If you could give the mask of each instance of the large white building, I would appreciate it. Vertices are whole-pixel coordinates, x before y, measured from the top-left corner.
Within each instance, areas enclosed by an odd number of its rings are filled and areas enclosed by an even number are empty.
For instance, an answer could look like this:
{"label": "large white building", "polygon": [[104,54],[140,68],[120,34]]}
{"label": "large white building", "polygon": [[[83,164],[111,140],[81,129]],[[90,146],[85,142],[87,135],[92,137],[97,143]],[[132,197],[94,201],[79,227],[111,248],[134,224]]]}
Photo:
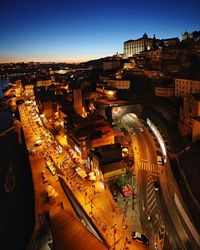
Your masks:
{"label": "large white building", "polygon": [[175,77],[175,96],[178,97],[184,97],[190,94],[199,93],[200,91],[200,77]]}
{"label": "large white building", "polygon": [[138,54],[143,51],[151,49],[153,44],[153,39],[148,37],[146,33],[141,38],[134,40],[129,40],[124,42],[124,56],[126,57],[130,57],[134,55]]}
{"label": "large white building", "polygon": [[[155,60],[159,60],[161,56],[162,52],[161,48],[165,47],[171,47],[175,46],[176,47],[179,43],[180,42],[178,37],[171,38],[165,39],[156,39],[155,34],[153,38],[149,38],[146,33],[141,38],[134,40],[129,40],[124,42],[124,57],[131,57],[135,55],[140,54],[140,52],[142,52],[146,51],[147,55],[147,57],[153,58]],[[149,53],[147,52],[150,51]]]}

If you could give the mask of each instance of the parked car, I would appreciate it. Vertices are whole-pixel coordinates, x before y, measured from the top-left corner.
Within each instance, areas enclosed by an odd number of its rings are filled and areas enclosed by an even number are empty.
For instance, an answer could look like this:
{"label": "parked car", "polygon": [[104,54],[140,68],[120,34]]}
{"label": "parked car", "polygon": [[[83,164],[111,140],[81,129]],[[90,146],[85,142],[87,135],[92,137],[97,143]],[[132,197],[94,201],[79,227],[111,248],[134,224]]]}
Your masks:
{"label": "parked car", "polygon": [[136,240],[140,242],[145,245],[149,245],[149,239],[145,234],[134,231],[132,233],[132,239],[135,240]]}
{"label": "parked car", "polygon": [[153,187],[155,191],[159,191],[160,189],[160,184],[156,181],[154,181]]}

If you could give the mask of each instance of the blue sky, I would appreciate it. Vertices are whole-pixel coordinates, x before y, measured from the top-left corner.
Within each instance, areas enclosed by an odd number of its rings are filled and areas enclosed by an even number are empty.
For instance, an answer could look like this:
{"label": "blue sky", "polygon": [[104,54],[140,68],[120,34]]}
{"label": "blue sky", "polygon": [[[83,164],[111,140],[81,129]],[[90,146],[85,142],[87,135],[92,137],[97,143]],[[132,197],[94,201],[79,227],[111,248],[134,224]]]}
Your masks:
{"label": "blue sky", "polygon": [[196,0],[184,1],[186,0],[169,0],[164,2],[156,0],[142,1],[129,0],[125,1],[113,0],[102,1],[92,0],[75,1],[61,0],[34,0],[5,0],[1,1],[0,16],[1,21],[0,26],[1,33],[0,40],[0,62],[23,61],[37,60],[38,61],[58,61],[75,62],[98,58],[123,52],[123,42],[129,39],[136,39],[142,36],[145,32],[151,37],[155,34],[157,38],[167,38],[177,36],[181,39],[181,34],[186,30],[190,32],[196,30],[200,30],[200,1]]}

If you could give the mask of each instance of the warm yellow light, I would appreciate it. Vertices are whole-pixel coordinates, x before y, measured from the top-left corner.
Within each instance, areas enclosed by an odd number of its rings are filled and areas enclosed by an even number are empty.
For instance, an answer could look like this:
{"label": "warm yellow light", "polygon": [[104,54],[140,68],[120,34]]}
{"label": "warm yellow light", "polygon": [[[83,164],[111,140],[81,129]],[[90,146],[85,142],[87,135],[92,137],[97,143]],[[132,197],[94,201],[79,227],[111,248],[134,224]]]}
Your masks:
{"label": "warm yellow light", "polygon": [[91,102],[89,108],[91,111],[95,110],[94,104],[92,103]]}
{"label": "warm yellow light", "polygon": [[87,112],[86,112],[84,107],[83,106],[81,116],[84,118],[88,117],[87,116]]}
{"label": "warm yellow light", "polygon": [[112,96],[113,94],[114,96],[114,92],[112,91],[108,91],[107,94]]}

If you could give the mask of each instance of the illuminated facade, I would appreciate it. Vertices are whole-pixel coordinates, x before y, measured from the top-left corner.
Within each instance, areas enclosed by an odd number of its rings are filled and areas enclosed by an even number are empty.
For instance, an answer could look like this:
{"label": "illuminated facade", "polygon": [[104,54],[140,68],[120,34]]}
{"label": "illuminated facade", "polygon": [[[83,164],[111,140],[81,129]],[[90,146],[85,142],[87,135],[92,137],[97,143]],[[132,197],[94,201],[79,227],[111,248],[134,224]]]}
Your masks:
{"label": "illuminated facade", "polygon": [[198,93],[200,92],[200,78],[186,77],[176,77],[175,80],[175,96],[178,97],[183,97],[189,95],[189,94]]}
{"label": "illuminated facade", "polygon": [[149,50],[141,52],[141,55],[145,57],[145,58],[150,60],[151,61],[160,61],[160,60],[162,56],[162,50],[160,49],[152,49],[150,50]]}
{"label": "illuminated facade", "polygon": [[37,86],[40,87],[38,86],[42,86],[49,87],[47,86],[52,85],[52,80],[50,79],[46,80],[37,80]]}
{"label": "illuminated facade", "polygon": [[99,147],[95,149],[91,155],[92,171],[96,172],[94,173],[99,173],[101,179],[109,179],[126,173],[126,166],[122,158],[122,149],[120,143],[115,143],[117,144],[108,145]]}
{"label": "illuminated facade", "polygon": [[109,87],[110,86],[117,89],[130,89],[130,80],[108,80],[105,82],[109,83]]}
{"label": "illuminated facade", "polygon": [[192,135],[192,141],[195,142],[195,141],[200,140],[200,115],[199,117],[195,117],[193,120]]}
{"label": "illuminated facade", "polygon": [[167,98],[171,97],[174,97],[175,95],[175,87],[172,85],[168,86],[156,86],[154,89],[156,97],[157,96],[164,97],[169,97]]}
{"label": "illuminated facade", "polygon": [[116,98],[116,96],[117,90],[113,89],[113,88],[98,84],[96,88],[96,91],[107,97],[109,100],[115,100]]}
{"label": "illuminated facade", "polygon": [[75,152],[79,154],[82,159],[87,159],[87,158],[90,153],[91,149],[101,146],[111,144],[115,143],[114,142],[114,134],[112,129],[109,125],[107,121],[101,116],[97,115],[97,116],[94,115],[89,118],[83,118],[79,116],[76,114],[66,114],[65,120],[65,124],[66,132],[68,140],[68,144],[73,148]]}
{"label": "illuminated facade", "polygon": [[152,38],[148,38],[147,34],[145,33],[142,38],[141,38],[134,40],[129,40],[125,42],[124,43],[124,56],[127,57],[132,57],[134,55],[138,54],[143,51],[152,49],[153,44],[153,40]]}
{"label": "illuminated facade", "polygon": [[34,95],[34,87],[31,83],[30,85],[25,85],[25,91],[26,95],[33,97]]}

